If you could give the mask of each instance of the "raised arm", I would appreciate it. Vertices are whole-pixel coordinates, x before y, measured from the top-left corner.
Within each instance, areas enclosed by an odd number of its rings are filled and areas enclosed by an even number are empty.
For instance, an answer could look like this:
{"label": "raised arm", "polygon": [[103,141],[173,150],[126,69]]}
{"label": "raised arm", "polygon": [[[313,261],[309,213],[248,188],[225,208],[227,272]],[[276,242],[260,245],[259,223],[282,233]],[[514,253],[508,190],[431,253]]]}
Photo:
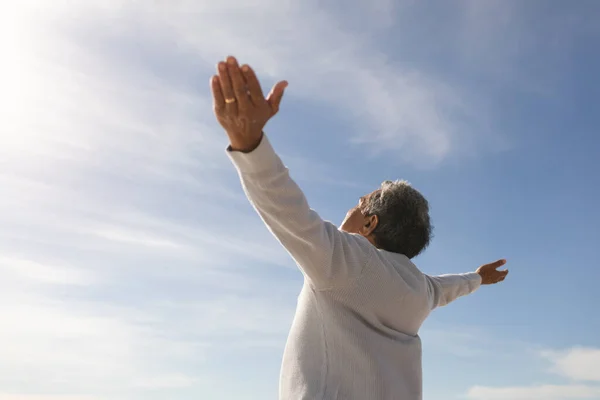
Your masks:
{"label": "raised arm", "polygon": [[310,208],[304,195],[298,186],[291,178],[287,169],[273,150],[265,135],[259,146],[249,154],[229,150],[229,155],[238,170],[246,195],[268,228],[290,254],[315,287],[324,288],[342,285],[360,275],[369,255],[373,247],[365,239],[339,231],[332,223],[322,220],[316,212]]}
{"label": "raised arm", "polygon": [[461,274],[455,274],[436,276],[430,276],[426,275],[430,300],[431,309],[444,306],[462,296],[468,295],[478,289],[481,285],[494,284],[503,281],[508,274],[508,270],[499,271],[498,268],[506,264],[506,260],[502,259],[495,262],[484,265],[478,268],[476,272]]}
{"label": "raised arm", "polygon": [[279,82],[265,100],[259,84],[253,71],[247,66],[239,67],[236,60],[230,57],[226,63],[220,63],[218,67],[219,75],[212,78],[215,113],[228,135],[231,143],[228,154],[238,170],[247,197],[270,230],[291,255],[313,285],[320,289],[343,284],[360,275],[373,249],[366,239],[339,231],[333,224],[323,221],[315,211],[310,208],[303,193],[291,178],[287,169],[275,152],[262,130],[267,121],[276,114],[287,83]]}

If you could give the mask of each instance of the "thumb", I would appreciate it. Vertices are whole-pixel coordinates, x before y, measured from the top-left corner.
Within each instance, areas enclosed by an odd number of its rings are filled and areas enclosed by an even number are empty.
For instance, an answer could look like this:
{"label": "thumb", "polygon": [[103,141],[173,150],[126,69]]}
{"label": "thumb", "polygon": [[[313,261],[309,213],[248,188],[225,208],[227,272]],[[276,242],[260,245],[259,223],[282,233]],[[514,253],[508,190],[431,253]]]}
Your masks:
{"label": "thumb", "polygon": [[288,85],[288,81],[280,81],[274,85],[267,97],[266,100],[272,112],[272,115],[275,115],[279,110],[279,108],[284,92]]}

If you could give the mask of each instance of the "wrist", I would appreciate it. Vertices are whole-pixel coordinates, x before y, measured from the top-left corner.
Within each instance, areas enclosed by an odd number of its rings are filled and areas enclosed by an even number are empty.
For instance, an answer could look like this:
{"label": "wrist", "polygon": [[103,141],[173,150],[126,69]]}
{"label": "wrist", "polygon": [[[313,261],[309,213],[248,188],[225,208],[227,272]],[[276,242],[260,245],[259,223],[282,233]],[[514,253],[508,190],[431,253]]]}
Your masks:
{"label": "wrist", "polygon": [[488,283],[484,277],[484,276],[481,272],[477,271],[476,272],[477,274],[480,278],[481,284],[484,285],[488,284]]}
{"label": "wrist", "polygon": [[244,153],[249,153],[255,150],[260,144],[262,140],[263,136],[263,132],[261,132],[257,139],[250,141],[244,140],[246,141],[232,140],[230,138],[230,144],[228,150],[231,151],[236,151]]}

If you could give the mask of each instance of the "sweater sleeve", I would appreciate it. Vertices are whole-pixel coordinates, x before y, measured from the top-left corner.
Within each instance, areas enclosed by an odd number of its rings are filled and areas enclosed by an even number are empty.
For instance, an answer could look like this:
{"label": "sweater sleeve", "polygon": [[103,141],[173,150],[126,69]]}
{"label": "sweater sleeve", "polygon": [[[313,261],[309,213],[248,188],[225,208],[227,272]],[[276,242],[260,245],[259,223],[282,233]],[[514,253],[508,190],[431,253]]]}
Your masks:
{"label": "sweater sleeve", "polygon": [[239,174],[243,188],[250,202],[268,228],[293,258],[310,283],[318,289],[331,288],[345,283],[361,275],[373,248],[364,238],[343,232],[330,222],[323,221],[317,213],[310,208],[302,191],[291,178],[287,169],[274,151],[265,134],[257,148],[251,152],[245,153],[228,150],[228,154]]}
{"label": "sweater sleeve", "polygon": [[425,275],[428,285],[428,290],[430,301],[430,306],[432,310],[438,307],[444,306],[462,296],[468,295],[478,289],[481,284],[481,276],[474,272],[473,273],[432,276]]}

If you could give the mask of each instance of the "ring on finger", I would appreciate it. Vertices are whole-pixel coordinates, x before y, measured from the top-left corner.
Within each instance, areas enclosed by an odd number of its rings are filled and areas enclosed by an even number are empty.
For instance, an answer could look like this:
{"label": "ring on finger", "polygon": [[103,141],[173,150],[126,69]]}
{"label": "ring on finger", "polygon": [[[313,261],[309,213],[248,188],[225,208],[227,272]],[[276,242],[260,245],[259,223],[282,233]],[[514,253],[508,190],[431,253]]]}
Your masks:
{"label": "ring on finger", "polygon": [[237,100],[234,98],[226,98],[225,101],[226,104],[230,104],[235,102]]}

